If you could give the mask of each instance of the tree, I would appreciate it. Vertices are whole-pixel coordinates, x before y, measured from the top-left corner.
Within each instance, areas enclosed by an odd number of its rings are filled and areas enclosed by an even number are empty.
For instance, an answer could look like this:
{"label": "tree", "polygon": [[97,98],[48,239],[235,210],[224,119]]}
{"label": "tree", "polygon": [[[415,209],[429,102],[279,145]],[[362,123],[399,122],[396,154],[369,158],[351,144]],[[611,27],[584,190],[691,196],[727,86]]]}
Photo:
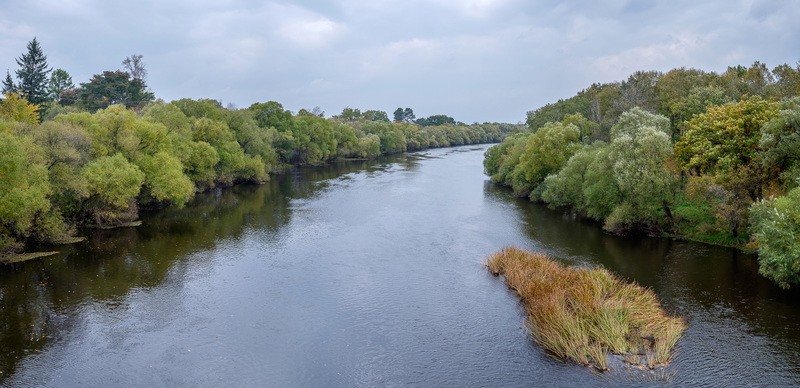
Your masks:
{"label": "tree", "polygon": [[697,173],[723,173],[733,171],[742,166],[749,165],[758,158],[758,143],[761,137],[761,125],[778,115],[779,105],[756,96],[734,103],[711,107],[704,113],[696,116],[687,122],[686,132],[675,145],[676,155],[685,168]]}
{"label": "tree", "polygon": [[36,215],[46,211],[51,207],[47,197],[51,190],[41,150],[27,136],[19,136],[0,132],[0,252],[11,251],[21,248],[17,240],[26,237],[34,223]]}
{"label": "tree", "polygon": [[273,101],[269,101],[265,103],[254,103],[247,109],[254,113],[254,117],[259,127],[263,128],[267,128],[271,127],[276,129],[280,132],[290,131],[292,114],[289,110],[284,110],[282,105],[280,103]]}
{"label": "tree", "polygon": [[376,121],[389,122],[388,116],[386,112],[377,110],[368,110],[364,111],[362,115],[365,120],[370,121]]}
{"label": "tree", "polygon": [[675,175],[667,168],[667,160],[672,157],[673,148],[669,136],[669,121],[666,117],[649,113],[636,107],[622,114],[618,122],[611,130],[612,138],[609,156],[613,163],[611,171],[621,196],[621,202],[607,218],[604,227],[610,230],[619,231],[628,229],[632,226],[657,227],[662,214],[671,222],[672,218],[670,207],[677,180]]}
{"label": "tree", "polygon": [[48,101],[48,94],[47,87],[49,68],[48,70],[47,59],[42,50],[36,38],[35,38],[26,45],[28,51],[15,61],[21,68],[15,72],[20,83],[17,86],[20,93],[29,101],[34,104],[39,104]]}
{"label": "tree", "polygon": [[639,107],[648,111],[655,112],[658,108],[659,99],[658,92],[656,85],[662,74],[656,71],[637,71],[620,84],[622,109],[629,109],[635,107]]}
{"label": "tree", "polygon": [[181,208],[195,194],[195,187],[192,181],[183,172],[183,167],[180,161],[176,157],[165,152],[161,151],[152,156],[148,155],[144,156],[137,163],[144,175],[144,185],[149,195],[155,200],[161,202],[170,202]]}
{"label": "tree", "polygon": [[753,201],[762,196],[764,189],[769,183],[769,170],[762,165],[763,154],[758,147],[762,137],[762,125],[779,115],[779,104],[754,96],[734,103],[710,107],[705,113],[697,115],[686,123],[687,128],[684,134],[675,144],[674,150],[677,160],[684,169],[695,175],[706,175],[713,178],[716,215],[720,221],[727,224],[733,238],[739,238],[739,230],[746,226],[748,209]]}
{"label": "tree", "polygon": [[456,124],[455,120],[451,117],[446,115],[441,114],[439,115],[433,115],[426,118],[421,118],[416,120],[415,123],[421,126],[435,126],[449,124],[455,125]]}
{"label": "tree", "polygon": [[3,81],[2,86],[2,90],[0,90],[3,94],[14,93],[17,91],[16,85],[14,84],[13,80],[10,75],[10,74],[7,69],[7,72],[6,77]]}
{"label": "tree", "polygon": [[755,204],[750,211],[752,237],[758,247],[759,257],[759,272],[784,288],[788,288],[794,285],[800,284],[800,188],[795,188],[785,196],[773,200],[763,201]]}
{"label": "tree", "polygon": [[345,107],[341,113],[338,117],[346,121],[355,121],[359,120],[363,118],[363,116],[359,108],[355,108]]}
{"label": "tree", "polygon": [[144,81],[137,79],[132,79],[129,73],[122,71],[105,71],[100,75],[94,75],[90,81],[86,83],[82,83],[79,93],[79,103],[92,112],[103,109],[115,104],[123,104],[129,108],[139,109],[155,98],[153,93],[146,91]]}
{"label": "tree", "polygon": [[394,122],[413,122],[415,118],[415,114],[411,108],[397,108],[394,112]]}
{"label": "tree", "polygon": [[48,86],[48,98],[60,103],[62,100],[62,95],[64,92],[75,88],[70,75],[64,69],[57,69],[52,72]]}
{"label": "tree", "polygon": [[512,186],[515,192],[521,195],[529,193],[532,200],[539,201],[544,188],[541,184],[547,176],[558,172],[575,152],[581,148],[579,128],[573,125],[564,125],[560,123],[548,123],[526,138],[524,150],[519,160],[519,164],[515,167],[511,176]]}
{"label": "tree", "polygon": [[139,193],[145,177],[140,168],[128,161],[123,155],[118,153],[113,156],[107,156],[96,159],[87,164],[81,173],[87,181],[89,193],[99,198],[104,205],[116,210],[124,210],[128,208],[133,200]]}
{"label": "tree", "polygon": [[143,85],[146,83],[147,70],[146,70],[144,62],[142,60],[143,56],[141,55],[135,54],[127,57],[123,60],[122,64],[132,79],[141,81]]}
{"label": "tree", "polygon": [[782,101],[782,108],[777,116],[764,124],[761,130],[761,137],[759,141],[760,154],[762,158],[762,165],[772,173],[770,185],[774,185],[775,181],[784,188],[797,184],[796,178],[800,176],[800,96]]}
{"label": "tree", "polygon": [[775,86],[780,97],[788,97],[800,95],[800,62],[795,68],[793,68],[787,64],[783,64],[776,67],[772,70],[775,80]]}
{"label": "tree", "polygon": [[0,118],[5,118],[14,121],[35,124],[39,122],[38,106],[29,102],[17,93],[12,92],[4,95],[5,98],[0,101]]}

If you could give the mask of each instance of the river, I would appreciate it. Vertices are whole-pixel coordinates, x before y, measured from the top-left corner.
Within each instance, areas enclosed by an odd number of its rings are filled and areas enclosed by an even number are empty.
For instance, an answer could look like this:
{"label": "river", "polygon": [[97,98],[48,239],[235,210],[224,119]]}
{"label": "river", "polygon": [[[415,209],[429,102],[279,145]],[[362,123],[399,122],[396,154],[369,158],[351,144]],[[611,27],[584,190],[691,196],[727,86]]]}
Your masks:
{"label": "river", "polygon": [[[89,232],[87,242],[62,247],[59,255],[0,268],[0,386],[315,386],[568,386],[661,383],[680,385],[781,386],[800,385],[800,293],[777,288],[758,275],[756,258],[731,249],[665,239],[616,237],[603,233],[598,225],[510,196],[506,190],[492,186],[482,171],[484,145],[424,151],[370,162],[349,162],[326,167],[300,169],[260,186],[240,186],[199,195],[187,208],[143,213],[141,227]],[[544,251],[570,265],[601,266],[655,291],[668,311],[686,318],[689,326],[668,368],[653,372],[621,370],[603,373],[552,358],[530,339],[520,301],[501,279],[491,276],[483,264],[488,255],[508,245]]]}

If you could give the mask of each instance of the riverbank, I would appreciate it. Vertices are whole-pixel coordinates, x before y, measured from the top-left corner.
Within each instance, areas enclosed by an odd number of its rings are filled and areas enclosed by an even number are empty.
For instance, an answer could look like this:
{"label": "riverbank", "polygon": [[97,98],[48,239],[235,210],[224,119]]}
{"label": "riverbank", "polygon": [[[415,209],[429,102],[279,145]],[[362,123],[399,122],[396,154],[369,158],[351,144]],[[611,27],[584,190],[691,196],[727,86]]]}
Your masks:
{"label": "riverbank", "polygon": [[536,341],[554,355],[602,370],[608,370],[608,355],[613,354],[621,356],[626,363],[652,368],[668,363],[671,358],[671,351],[686,329],[684,319],[668,316],[662,309],[654,293],[633,283],[626,283],[605,269],[568,268],[552,260],[543,254],[521,250],[517,248],[505,248],[488,259],[487,266],[494,275],[504,275],[508,286],[517,292],[525,305],[529,327]]}

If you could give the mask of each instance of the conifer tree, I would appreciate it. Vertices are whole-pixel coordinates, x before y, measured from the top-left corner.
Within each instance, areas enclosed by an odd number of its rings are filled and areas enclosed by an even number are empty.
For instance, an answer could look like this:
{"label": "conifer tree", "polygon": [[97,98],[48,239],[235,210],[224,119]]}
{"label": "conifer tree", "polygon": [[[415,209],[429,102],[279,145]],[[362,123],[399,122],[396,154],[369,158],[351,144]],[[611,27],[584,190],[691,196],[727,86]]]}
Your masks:
{"label": "conifer tree", "polygon": [[28,51],[15,61],[21,67],[16,72],[19,83],[17,86],[19,93],[26,97],[28,101],[34,104],[39,104],[48,101],[48,92],[47,88],[49,79],[48,76],[50,70],[47,65],[47,59],[42,50],[36,38],[35,38],[26,45]]}
{"label": "conifer tree", "polygon": [[16,92],[16,87],[7,69],[7,74],[5,79],[3,80],[2,87],[2,94],[8,94]]}

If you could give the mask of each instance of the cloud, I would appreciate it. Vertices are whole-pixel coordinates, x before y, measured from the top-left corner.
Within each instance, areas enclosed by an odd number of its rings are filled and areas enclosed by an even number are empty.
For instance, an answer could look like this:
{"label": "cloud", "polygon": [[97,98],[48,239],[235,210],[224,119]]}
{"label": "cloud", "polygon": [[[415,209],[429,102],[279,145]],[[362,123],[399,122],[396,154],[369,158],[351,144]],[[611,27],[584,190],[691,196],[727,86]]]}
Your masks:
{"label": "cloud", "polygon": [[701,37],[690,33],[683,33],[672,37],[668,41],[648,44],[633,47],[606,55],[602,55],[591,61],[590,66],[600,78],[607,80],[614,79],[620,79],[638,70],[665,69],[680,67],[688,62],[706,48]]}
{"label": "cloud", "polygon": [[76,83],[87,81],[90,75],[118,68],[126,55],[143,53],[152,90],[161,98],[214,98],[245,107],[256,101],[276,100],[293,110],[318,105],[330,113],[347,106],[391,111],[399,105],[412,107],[420,115],[444,113],[463,121],[524,121],[525,112],[561,98],[566,98],[595,82],[622,80],[635,70],[662,70],[682,66],[720,72],[727,66],[760,60],[770,66],[797,62],[800,49],[799,1],[787,0],[682,0],[567,2],[556,0],[276,0],[269,1],[227,0],[104,2],[96,0],[4,0],[0,23],[0,71],[17,69],[15,61],[32,37],[37,35],[52,65],[69,71]]}
{"label": "cloud", "polygon": [[488,18],[492,13],[501,8],[510,4],[511,0],[436,0],[436,2],[448,8],[455,10],[460,14],[469,18]]}
{"label": "cloud", "polygon": [[277,23],[276,34],[296,47],[304,49],[312,49],[322,47],[339,37],[346,29],[343,25],[321,15],[316,14],[305,9],[294,7],[284,7],[278,6],[273,9],[272,15],[282,15],[272,20]]}

